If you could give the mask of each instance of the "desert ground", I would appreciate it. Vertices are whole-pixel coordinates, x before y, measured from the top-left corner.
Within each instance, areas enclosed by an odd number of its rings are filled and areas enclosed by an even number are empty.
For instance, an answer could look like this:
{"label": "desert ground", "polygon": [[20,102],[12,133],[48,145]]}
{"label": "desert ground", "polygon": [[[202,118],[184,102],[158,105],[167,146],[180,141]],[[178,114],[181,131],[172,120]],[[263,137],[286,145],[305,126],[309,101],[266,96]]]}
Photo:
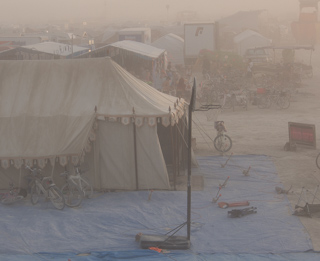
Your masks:
{"label": "desert ground", "polygon": [[[284,146],[289,140],[288,122],[292,122],[314,124],[316,129],[316,140],[319,148],[320,140],[320,135],[317,133],[320,128],[320,120],[319,122],[320,108],[319,104],[320,96],[320,69],[314,69],[314,75],[312,79],[303,79],[303,86],[297,89],[295,94],[291,97],[291,103],[289,109],[278,109],[274,106],[268,109],[260,109],[254,105],[249,105],[248,110],[239,107],[234,111],[231,109],[223,110],[217,115],[211,115],[216,113],[215,111],[209,112],[194,112],[193,117],[193,136],[196,140],[195,154],[200,156],[203,155],[212,155],[216,156],[221,155],[214,147],[212,142],[217,133],[214,127],[214,120],[207,120],[211,118],[224,121],[227,129],[227,134],[232,138],[233,144],[232,149],[224,155],[241,155],[256,154],[269,156],[273,161],[278,173],[279,180],[283,185],[284,190],[292,187],[288,194],[288,198],[291,203],[293,212],[298,201],[303,187],[309,191],[306,194],[310,204],[314,196],[309,192],[314,192],[316,188],[320,183],[320,171],[316,165],[316,157],[320,150],[298,146],[296,151],[285,151]],[[320,251],[320,217],[315,216],[311,217],[299,217],[302,223],[309,234],[315,251]],[[318,191],[314,203],[320,203],[320,191]],[[302,201],[300,205],[306,204]],[[249,166],[244,166],[243,170]],[[226,158],[221,161],[224,162]]]}

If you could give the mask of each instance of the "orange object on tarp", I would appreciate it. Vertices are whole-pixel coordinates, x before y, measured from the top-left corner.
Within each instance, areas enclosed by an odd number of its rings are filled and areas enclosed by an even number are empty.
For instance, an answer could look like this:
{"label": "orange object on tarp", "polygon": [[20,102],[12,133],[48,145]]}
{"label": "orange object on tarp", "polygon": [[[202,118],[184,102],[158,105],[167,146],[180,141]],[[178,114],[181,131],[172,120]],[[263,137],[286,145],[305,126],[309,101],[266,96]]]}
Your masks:
{"label": "orange object on tarp", "polygon": [[257,88],[257,94],[265,94],[266,93],[266,89],[264,88]]}
{"label": "orange object on tarp", "polygon": [[153,250],[158,252],[159,253],[163,252],[162,251],[162,249],[155,247],[149,247],[150,250]]}
{"label": "orange object on tarp", "polygon": [[223,202],[219,202],[218,205],[220,208],[237,207],[240,206],[249,206],[250,202],[249,204],[249,201],[243,201],[241,202],[235,202],[231,203]]}

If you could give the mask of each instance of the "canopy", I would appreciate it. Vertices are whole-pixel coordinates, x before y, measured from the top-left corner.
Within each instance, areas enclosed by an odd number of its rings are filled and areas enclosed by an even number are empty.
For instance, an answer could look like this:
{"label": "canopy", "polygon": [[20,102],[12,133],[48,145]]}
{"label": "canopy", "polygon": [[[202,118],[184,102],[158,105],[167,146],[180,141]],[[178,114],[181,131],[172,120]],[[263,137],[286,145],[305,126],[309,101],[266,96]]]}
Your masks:
{"label": "canopy", "polygon": [[107,46],[111,46],[129,51],[140,54],[140,55],[147,56],[147,57],[155,59],[165,52],[165,50],[164,49],[160,49],[146,44],[134,41],[126,40],[122,41],[120,41],[113,43]]}
{"label": "canopy", "polygon": [[175,65],[183,65],[184,63],[184,39],[174,34],[170,33],[168,34],[163,36],[158,39],[151,44],[153,46],[158,48],[165,49],[167,52],[167,60],[171,62]]}
{"label": "canopy", "polygon": [[234,37],[234,42],[236,46],[237,52],[240,55],[244,55],[246,51],[247,50],[253,48],[269,45],[270,45],[272,41],[271,40],[256,32],[248,29],[240,33]]}
{"label": "canopy", "polygon": [[134,117],[136,126],[147,124],[154,126],[160,116],[163,125],[169,125],[171,120],[176,122],[183,114],[185,109],[183,99],[177,102],[177,98],[161,93],[131,75],[108,57],[104,58],[65,60],[56,60],[0,61],[0,158],[2,167],[7,168],[12,162],[18,169],[21,165],[23,160],[27,160],[31,165],[34,160],[38,160],[38,165],[43,167],[48,159],[54,161],[56,157],[60,157],[60,163],[65,164],[66,157],[72,158],[73,163],[77,163],[84,149],[88,144],[89,138],[94,139],[95,135],[93,129],[96,118],[108,119],[112,121],[119,121],[125,125],[131,123]]}

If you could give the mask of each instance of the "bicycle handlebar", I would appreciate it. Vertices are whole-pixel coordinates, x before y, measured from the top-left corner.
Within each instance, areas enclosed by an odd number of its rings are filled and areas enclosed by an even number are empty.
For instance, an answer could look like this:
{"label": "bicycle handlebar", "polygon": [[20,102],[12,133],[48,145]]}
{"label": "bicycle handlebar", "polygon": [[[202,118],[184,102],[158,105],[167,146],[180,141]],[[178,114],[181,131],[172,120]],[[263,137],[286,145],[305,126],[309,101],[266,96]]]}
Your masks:
{"label": "bicycle handlebar", "polygon": [[31,168],[29,165],[27,165],[24,167],[32,172],[32,174],[36,175],[41,172],[41,170],[39,167],[38,170],[35,166],[35,168]]}

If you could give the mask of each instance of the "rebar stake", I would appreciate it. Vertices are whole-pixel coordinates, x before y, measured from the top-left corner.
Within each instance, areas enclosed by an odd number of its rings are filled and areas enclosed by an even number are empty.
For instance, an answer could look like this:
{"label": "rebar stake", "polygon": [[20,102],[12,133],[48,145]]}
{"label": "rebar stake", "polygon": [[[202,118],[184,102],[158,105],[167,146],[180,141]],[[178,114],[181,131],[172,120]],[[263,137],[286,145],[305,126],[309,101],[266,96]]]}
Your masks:
{"label": "rebar stake", "polygon": [[227,184],[229,177],[229,175],[226,180],[225,180],[223,184],[219,184],[219,187],[224,188]]}
{"label": "rebar stake", "polygon": [[221,196],[221,194],[220,194],[211,200],[213,201],[211,202],[216,203],[218,201]]}
{"label": "rebar stake", "polygon": [[152,200],[151,199],[151,195],[152,197],[153,190],[150,190],[148,198],[148,201]]}
{"label": "rebar stake", "polygon": [[233,154],[233,151],[229,156],[225,163],[223,164],[221,164],[221,168],[224,168],[227,164]]}
{"label": "rebar stake", "polygon": [[248,166],[250,167],[246,170],[243,170],[243,174],[246,176],[249,176],[249,172],[251,168],[251,166]]}

